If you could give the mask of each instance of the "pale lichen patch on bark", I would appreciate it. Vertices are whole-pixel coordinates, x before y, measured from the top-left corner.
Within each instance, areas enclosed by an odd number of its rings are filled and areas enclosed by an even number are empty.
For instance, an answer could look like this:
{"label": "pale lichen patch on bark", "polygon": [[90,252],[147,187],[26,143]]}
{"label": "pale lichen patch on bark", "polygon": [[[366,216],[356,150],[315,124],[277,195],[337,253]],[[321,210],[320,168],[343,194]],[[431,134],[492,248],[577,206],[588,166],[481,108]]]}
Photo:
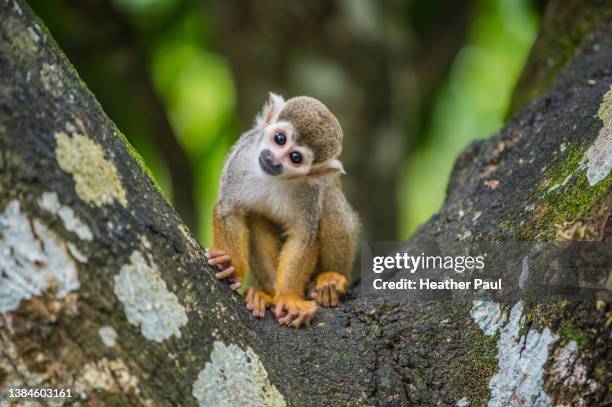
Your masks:
{"label": "pale lichen patch on bark", "polygon": [[603,121],[604,125],[609,125],[612,121],[612,87],[603,95],[602,102],[598,110],[598,117]]}
{"label": "pale lichen patch on bark", "polygon": [[74,133],[72,138],[64,132],[59,132],[54,135],[57,142],[56,155],[58,163],[61,169],[71,174],[74,178],[76,192],[81,199],[99,206],[105,204],[111,204],[116,200],[123,206],[127,206],[127,197],[116,168],[112,162],[104,157],[104,151],[100,145],[82,134]]}
{"label": "pale lichen patch on bark", "polygon": [[603,122],[603,128],[601,129],[597,138],[591,147],[585,153],[587,172],[587,177],[590,185],[593,186],[603,180],[609,174],[612,167],[612,87],[603,97],[602,103],[599,108],[598,112],[598,116]]}
{"label": "pale lichen patch on bark", "polygon": [[495,406],[510,405],[524,405],[551,406],[551,400],[543,389],[544,379],[544,366],[548,358],[550,344],[557,339],[547,327],[541,332],[530,330],[527,335],[520,336],[523,320],[523,302],[518,302],[512,309],[507,323],[499,329],[500,335],[498,343],[498,350],[499,370],[491,379],[489,383],[491,394],[489,405]]}
{"label": "pale lichen patch on bark", "polygon": [[[0,32],[6,35],[0,35],[0,50],[4,54],[10,56],[18,61],[27,61],[35,58],[40,48],[39,43],[40,36],[33,30],[29,29],[28,25],[20,18],[10,16],[1,23]],[[18,7],[17,2],[14,6]]]}
{"label": "pale lichen patch on bark", "polygon": [[49,93],[52,97],[57,98],[61,97],[64,92],[64,78],[61,70],[58,66],[53,64],[43,63],[40,73],[40,77],[44,90]]}
{"label": "pale lichen patch on bark", "polygon": [[20,203],[16,200],[12,200],[0,215],[0,314],[14,309],[18,306],[21,300],[28,300],[35,296],[40,295],[47,289],[53,287],[57,298],[62,298],[72,290],[77,290],[80,286],[76,265],[73,260],[68,254],[66,244],[62,241],[42,223],[35,219],[31,219],[20,210]]}
{"label": "pale lichen patch on bark", "polygon": [[146,235],[141,235],[139,239],[141,244],[145,250],[150,250],[151,248],[152,247],[150,242]]}
{"label": "pale lichen patch on bark", "polygon": [[61,204],[56,193],[54,192],[44,192],[38,202],[40,207],[45,210],[58,216],[62,219],[66,230],[73,232],[82,240],[90,241],[93,239],[93,235],[89,227],[76,216],[72,208]]}
{"label": "pale lichen patch on bark", "polygon": [[457,401],[456,406],[459,407],[467,407],[470,405],[469,401],[467,397],[463,397],[463,398]]}
{"label": "pale lichen patch on bark", "polygon": [[145,338],[159,342],[174,335],[180,337],[181,333],[179,328],[187,324],[188,320],[184,307],[180,304],[175,294],[169,291],[165,281],[161,278],[160,273],[155,263],[148,264],[141,252],[135,250],[130,257],[130,263],[123,266],[120,271],[114,278],[114,293],[123,304],[125,313],[128,320],[133,325],[140,326],[141,332]]}
{"label": "pale lichen patch on bark", "polygon": [[522,258],[521,269],[521,273],[519,277],[518,286],[521,289],[523,289],[526,281],[528,280],[529,276],[529,258],[530,257],[526,256]]}
{"label": "pale lichen patch on bark", "polygon": [[505,321],[506,317],[501,310],[500,304],[490,301],[473,300],[473,306],[470,313],[474,321],[478,325],[485,335],[492,336],[496,334],[499,328]]}
{"label": "pale lichen patch on bark", "polygon": [[197,379],[193,386],[192,394],[198,401],[200,406],[233,407],[231,406],[274,407],[286,406],[286,402],[274,385],[270,383],[267,373],[257,354],[249,346],[245,351],[233,344],[226,346],[223,342],[214,341],[211,356],[211,361],[206,363],[204,369],[200,371]]}
{"label": "pale lichen patch on bark", "polygon": [[77,246],[73,243],[72,242],[68,242],[67,244],[68,250],[72,256],[73,258],[82,263],[87,263],[88,259],[88,257],[79,250]]}
{"label": "pale lichen patch on bark", "polygon": [[106,325],[101,327],[98,331],[99,336],[104,345],[108,347],[113,347],[115,346],[118,335],[115,329],[110,326]]}

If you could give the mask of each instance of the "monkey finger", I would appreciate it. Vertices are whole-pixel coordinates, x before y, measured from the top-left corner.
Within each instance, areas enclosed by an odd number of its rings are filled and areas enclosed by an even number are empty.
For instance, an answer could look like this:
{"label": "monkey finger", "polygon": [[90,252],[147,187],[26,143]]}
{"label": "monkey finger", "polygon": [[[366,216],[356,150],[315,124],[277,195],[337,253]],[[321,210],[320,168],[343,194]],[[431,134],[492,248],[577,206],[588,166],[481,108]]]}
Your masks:
{"label": "monkey finger", "polygon": [[293,315],[297,314],[297,311],[293,310],[290,310],[287,304],[283,304],[283,307],[280,314],[277,318],[277,319],[281,325],[286,324],[284,323],[293,319]]}
{"label": "monkey finger", "polygon": [[258,302],[256,302],[253,304],[252,313],[253,317],[256,318],[260,318],[260,311],[259,307]]}
{"label": "monkey finger", "polygon": [[251,286],[248,290],[245,298],[246,302],[246,307],[249,311],[252,310],[253,310],[253,304],[254,290]]}
{"label": "monkey finger", "polygon": [[320,290],[320,297],[319,295],[320,304],[324,306],[327,306],[329,302],[329,293],[327,285]]}
{"label": "monkey finger", "polygon": [[259,317],[262,318],[263,318],[265,314],[266,304],[263,298],[260,298],[259,301],[260,306],[259,309]]}
{"label": "monkey finger", "polygon": [[330,291],[330,305],[333,307],[337,306],[339,302],[339,296],[338,291],[334,288],[333,287]]}
{"label": "monkey finger", "polygon": [[298,329],[308,316],[308,313],[304,312],[301,312],[293,321],[290,325]]}
{"label": "monkey finger", "polygon": [[279,324],[284,325],[289,325],[299,314],[299,312],[295,311],[290,313],[289,313],[285,316],[282,318],[278,319]]}
{"label": "monkey finger", "polygon": [[204,255],[205,253],[205,257],[208,259],[219,257],[225,255],[226,255],[226,253],[221,251],[211,251],[210,249],[206,249]]}
{"label": "monkey finger", "polygon": [[208,264],[211,265],[215,265],[220,264],[224,262],[229,262],[231,259],[229,255],[223,255],[219,256],[213,257],[208,260]]}
{"label": "monkey finger", "polygon": [[279,302],[274,305],[274,315],[277,320],[280,318],[284,315],[285,315],[285,309],[284,311],[285,305],[285,303],[281,302]]}
{"label": "monkey finger", "polygon": [[237,279],[232,279],[234,280],[230,280],[230,284],[229,286],[230,290],[234,291],[241,287],[242,283],[241,281]]}
{"label": "monkey finger", "polygon": [[[252,303],[252,313],[255,318],[258,318],[260,314],[260,298],[256,291],[253,288]],[[251,290],[252,288],[248,289]]]}
{"label": "monkey finger", "polygon": [[224,270],[216,273],[215,272],[215,277],[220,280],[225,279],[233,275],[235,271],[236,270],[232,267],[229,267]]}

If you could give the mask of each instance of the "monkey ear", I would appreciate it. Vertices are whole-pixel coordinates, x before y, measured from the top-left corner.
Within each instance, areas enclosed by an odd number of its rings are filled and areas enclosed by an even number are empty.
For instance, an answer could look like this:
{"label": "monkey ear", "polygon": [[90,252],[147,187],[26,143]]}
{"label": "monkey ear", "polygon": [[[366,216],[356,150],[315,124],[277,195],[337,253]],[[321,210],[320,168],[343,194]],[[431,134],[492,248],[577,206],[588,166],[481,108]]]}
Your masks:
{"label": "monkey ear", "polygon": [[269,98],[262,110],[256,117],[256,127],[263,128],[271,124],[276,117],[281,111],[285,104],[285,101],[283,97],[272,92],[269,92]]}
{"label": "monkey ear", "polygon": [[343,167],[343,165],[340,160],[335,159],[331,159],[321,164],[312,167],[308,175],[314,177],[318,177],[338,172],[344,175],[346,173]]}

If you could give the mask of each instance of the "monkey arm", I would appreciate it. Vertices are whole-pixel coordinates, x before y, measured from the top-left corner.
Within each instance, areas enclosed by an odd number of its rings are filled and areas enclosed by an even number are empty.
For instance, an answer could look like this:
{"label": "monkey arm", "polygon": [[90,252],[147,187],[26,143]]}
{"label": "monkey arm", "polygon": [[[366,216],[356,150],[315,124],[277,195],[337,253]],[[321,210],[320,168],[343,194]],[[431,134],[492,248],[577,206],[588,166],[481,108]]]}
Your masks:
{"label": "monkey arm", "polygon": [[254,214],[249,214],[249,228],[251,232],[250,241],[250,271],[257,284],[256,288],[260,289],[272,296],[274,295],[274,285],[281,247],[281,239],[277,230],[273,227],[272,223],[260,215]]}
{"label": "monkey arm", "polygon": [[246,213],[238,208],[230,208],[222,203],[217,203],[214,210],[213,241],[215,249],[224,251],[230,256],[232,264],[235,270],[234,275],[241,283],[249,268],[249,233],[247,223]]}
{"label": "monkey arm", "polygon": [[308,232],[308,229],[293,229],[283,247],[280,255],[275,285],[274,308],[274,314],[280,325],[290,325],[296,328],[303,324],[308,326],[318,307],[314,302],[304,299],[305,286],[313,274],[316,264],[318,252],[318,246],[316,242],[316,233]]}
{"label": "monkey arm", "polygon": [[289,234],[288,238],[282,248],[279,260],[275,284],[275,292],[276,296],[288,295],[303,298],[305,286],[309,281],[314,271],[316,265],[318,253],[318,247],[315,234],[308,231],[297,231],[293,230]]}

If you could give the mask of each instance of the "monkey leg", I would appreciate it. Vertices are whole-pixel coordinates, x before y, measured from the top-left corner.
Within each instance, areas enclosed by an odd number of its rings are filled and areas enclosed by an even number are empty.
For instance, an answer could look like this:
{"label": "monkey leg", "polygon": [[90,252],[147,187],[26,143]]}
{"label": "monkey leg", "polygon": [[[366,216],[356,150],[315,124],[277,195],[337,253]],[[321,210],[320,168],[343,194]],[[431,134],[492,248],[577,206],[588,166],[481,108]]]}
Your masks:
{"label": "monkey leg", "polygon": [[240,287],[249,268],[249,232],[247,226],[247,220],[245,214],[234,208],[224,208],[223,204],[217,203],[214,210],[213,224],[213,236],[214,248],[208,251],[208,264],[216,266],[221,265],[228,265],[223,270],[215,275],[219,279],[228,279],[231,289],[235,290]]}
{"label": "monkey leg", "polygon": [[359,221],[339,188],[330,187],[325,190],[319,236],[320,246],[320,274],[318,274],[309,292],[309,296],[315,300],[320,306],[327,307],[338,306],[340,298],[347,290],[355,256]]}

